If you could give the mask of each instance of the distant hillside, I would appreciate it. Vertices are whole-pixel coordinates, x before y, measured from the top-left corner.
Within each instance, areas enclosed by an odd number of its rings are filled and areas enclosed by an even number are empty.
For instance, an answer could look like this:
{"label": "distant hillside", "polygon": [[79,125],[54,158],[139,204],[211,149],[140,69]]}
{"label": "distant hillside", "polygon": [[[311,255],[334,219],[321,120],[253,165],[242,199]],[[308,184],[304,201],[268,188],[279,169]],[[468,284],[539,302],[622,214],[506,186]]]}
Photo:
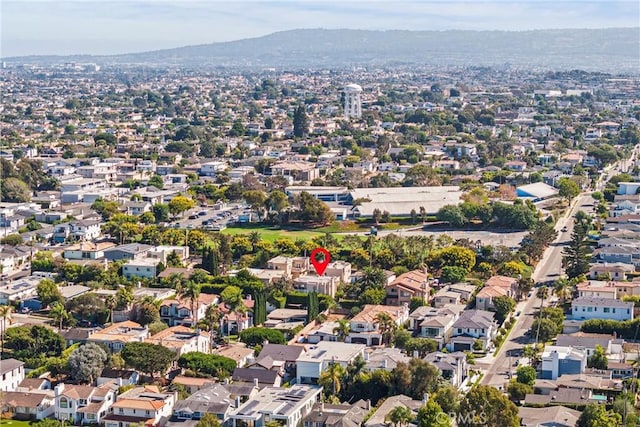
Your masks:
{"label": "distant hillside", "polygon": [[638,72],[640,60],[640,28],[616,28],[618,29],[544,30],[515,32],[499,31],[375,31],[353,30],[296,30],[280,32],[262,37],[229,42],[193,46],[149,52],[110,56],[36,57],[8,58],[9,62],[42,62],[87,61],[102,63],[180,64],[190,66],[225,66],[290,67],[372,65],[386,65],[395,63],[441,65],[467,65],[486,66],[507,64],[532,68],[575,69],[615,72]]}

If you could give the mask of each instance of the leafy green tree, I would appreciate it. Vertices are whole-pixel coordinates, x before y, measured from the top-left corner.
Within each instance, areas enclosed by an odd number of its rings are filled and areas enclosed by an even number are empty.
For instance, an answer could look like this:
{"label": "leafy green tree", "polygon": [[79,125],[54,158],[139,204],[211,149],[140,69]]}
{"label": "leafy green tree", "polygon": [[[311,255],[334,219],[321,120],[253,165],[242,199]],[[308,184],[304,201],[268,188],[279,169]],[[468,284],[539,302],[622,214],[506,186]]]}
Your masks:
{"label": "leafy green tree", "polygon": [[70,313],[65,309],[64,305],[60,302],[55,302],[51,304],[51,308],[49,314],[54,320],[58,326],[58,330],[61,331],[65,323],[67,323],[71,318]]}
{"label": "leafy green tree", "polygon": [[32,325],[28,326],[18,326],[6,329],[4,339],[4,347],[13,351],[13,357],[19,359],[31,358],[36,356],[55,357],[59,357],[62,353],[66,346],[65,340],[59,335],[48,327],[37,325]]}
{"label": "leafy green tree", "polygon": [[68,366],[71,377],[75,380],[81,383],[93,384],[94,380],[99,377],[104,368],[108,358],[106,352],[98,345],[92,343],[88,343],[79,347],[72,352],[68,359]]}
{"label": "leafy green tree", "polygon": [[63,303],[63,297],[57,285],[52,280],[48,279],[42,279],[38,284],[36,288],[36,292],[39,300],[43,307],[47,307],[55,303]]}
{"label": "leafy green tree", "polygon": [[164,185],[164,181],[162,177],[162,176],[156,174],[149,179],[148,184],[150,186],[151,186],[155,187],[159,189],[163,189]]}
{"label": "leafy green tree", "polygon": [[456,266],[444,266],[441,271],[440,281],[443,283],[458,283],[464,281],[469,271],[462,267]]}
{"label": "leafy green tree", "polygon": [[559,196],[566,199],[568,202],[580,194],[580,187],[574,179],[568,177],[564,177],[557,180],[557,185],[559,192]]}
{"label": "leafy green tree", "polygon": [[315,290],[309,293],[308,292],[307,313],[307,323],[314,321],[318,317],[319,313],[319,305],[318,294]]}
{"label": "leafy green tree", "polygon": [[518,427],[520,424],[520,420],[517,407],[501,392],[494,387],[482,385],[477,385],[470,390],[462,401],[460,407],[460,413],[466,416],[461,418],[457,424],[461,427],[471,427],[479,425],[485,425],[495,427]]}
{"label": "leafy green tree", "polygon": [[460,392],[454,387],[450,384],[442,384],[433,396],[433,400],[439,405],[446,414],[457,413],[459,409],[461,398]]}
{"label": "leafy green tree", "polygon": [[267,197],[264,191],[258,190],[247,190],[242,193],[242,196],[248,205],[262,217],[262,216],[267,199]]}
{"label": "leafy green tree", "polygon": [[476,262],[476,257],[473,250],[459,246],[451,246],[446,248],[435,251],[431,256],[430,264],[437,268],[442,268],[445,266],[455,266],[463,268],[468,271],[471,271]]}
{"label": "leafy green tree", "polygon": [[125,362],[127,366],[149,375],[153,378],[156,373],[165,373],[171,364],[176,358],[176,354],[172,350],[159,345],[140,342],[127,342],[124,346],[121,352],[121,356]]}
{"label": "leafy green tree", "polygon": [[240,334],[239,340],[248,346],[253,347],[257,345],[262,345],[266,341],[273,344],[285,344],[286,341],[284,335],[281,331],[274,329],[270,329],[258,327],[254,327],[243,330]]}
{"label": "leafy green tree", "polygon": [[531,386],[535,383],[536,375],[536,369],[531,366],[522,365],[517,368],[516,373],[516,381],[522,384],[527,384]]}
{"label": "leafy green tree", "polygon": [[607,359],[605,350],[601,345],[597,344],[593,353],[588,359],[587,367],[603,370],[606,370],[608,365],[608,359]]}
{"label": "leafy green tree", "polygon": [[464,225],[467,221],[467,219],[459,206],[455,205],[446,205],[439,209],[436,215],[438,221],[448,222],[451,225],[455,227],[460,227]]}
{"label": "leafy green tree", "polygon": [[523,400],[527,394],[533,394],[533,386],[516,381],[513,380],[509,382],[507,389],[510,399],[515,402],[519,402]]}
{"label": "leafy green tree", "polygon": [[576,424],[576,427],[616,427],[622,425],[622,417],[613,411],[607,411],[604,405],[590,404],[585,407]]}
{"label": "leafy green tree", "polygon": [[168,204],[155,204],[152,208],[152,212],[156,220],[156,222],[163,222],[168,221],[169,217],[169,213],[170,213]]}
{"label": "leafy green tree", "polygon": [[197,330],[197,309],[196,305],[201,291],[201,285],[191,280],[187,280],[179,286],[177,294],[179,298],[184,299],[189,301],[192,319],[192,326]]}
{"label": "leafy green tree", "polygon": [[417,427],[451,427],[451,420],[449,416],[441,407],[434,398],[430,398],[418,411],[417,418]]}
{"label": "leafy green tree", "polygon": [[21,234],[10,234],[0,240],[0,243],[6,245],[11,246],[15,246],[20,245],[24,243],[22,236],[19,235]]}
{"label": "leafy green tree", "polygon": [[502,324],[513,310],[516,304],[515,300],[513,298],[506,296],[498,296],[493,299],[494,310],[496,314],[496,319],[500,325]]}
{"label": "leafy green tree", "polygon": [[[254,302],[253,321],[255,325],[261,325],[265,323],[267,319],[267,291],[262,289],[263,290],[257,290],[254,294]],[[317,292],[316,297],[317,299]],[[311,308],[308,309],[311,310]]]}
{"label": "leafy green tree", "polygon": [[189,369],[199,375],[206,376],[211,376],[221,378],[225,378],[229,377],[237,366],[235,361],[227,357],[199,352],[190,352],[181,356],[178,360],[178,366],[185,369]]}

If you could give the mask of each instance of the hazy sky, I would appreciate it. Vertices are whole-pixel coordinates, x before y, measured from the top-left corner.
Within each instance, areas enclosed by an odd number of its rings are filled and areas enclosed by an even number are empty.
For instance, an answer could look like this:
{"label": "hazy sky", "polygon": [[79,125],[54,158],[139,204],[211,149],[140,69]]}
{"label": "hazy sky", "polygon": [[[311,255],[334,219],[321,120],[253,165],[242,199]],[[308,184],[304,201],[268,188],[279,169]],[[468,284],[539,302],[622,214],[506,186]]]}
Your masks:
{"label": "hazy sky", "polygon": [[518,2],[510,1],[394,0],[375,1],[353,0],[289,1],[199,0],[112,1],[90,0],[0,0],[1,32],[0,57],[36,54],[107,54],[132,52],[233,40],[264,35],[277,31],[301,28],[321,28],[433,30],[460,29],[487,30],[522,30],[556,28],[583,28],[636,27],[640,25],[640,2],[636,0],[607,0],[597,1],[569,0],[543,1],[533,0]]}

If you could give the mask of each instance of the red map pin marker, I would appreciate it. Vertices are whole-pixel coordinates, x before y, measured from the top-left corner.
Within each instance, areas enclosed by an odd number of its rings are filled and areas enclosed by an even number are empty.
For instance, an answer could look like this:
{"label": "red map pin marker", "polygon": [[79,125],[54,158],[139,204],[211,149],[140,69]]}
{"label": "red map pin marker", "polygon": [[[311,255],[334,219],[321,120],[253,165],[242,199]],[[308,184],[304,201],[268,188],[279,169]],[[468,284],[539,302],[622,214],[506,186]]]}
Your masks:
{"label": "red map pin marker", "polygon": [[[330,261],[330,254],[326,249],[322,248],[317,248],[312,251],[310,256],[310,260],[316,272],[320,276],[322,276],[326,269]],[[319,253],[323,254],[324,258],[322,261],[318,261],[316,257]]]}

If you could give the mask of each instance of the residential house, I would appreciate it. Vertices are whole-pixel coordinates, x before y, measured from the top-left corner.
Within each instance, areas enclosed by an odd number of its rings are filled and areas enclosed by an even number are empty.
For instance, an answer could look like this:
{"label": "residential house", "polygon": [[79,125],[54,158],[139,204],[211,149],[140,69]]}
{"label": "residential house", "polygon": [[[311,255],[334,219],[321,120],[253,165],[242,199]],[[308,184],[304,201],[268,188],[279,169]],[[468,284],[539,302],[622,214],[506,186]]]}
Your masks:
{"label": "residential house", "polygon": [[576,287],[579,297],[601,298],[610,299],[616,299],[617,290],[613,282],[607,281],[601,281],[591,280],[593,281],[588,281],[577,284]]}
{"label": "residential house", "polygon": [[468,368],[466,358],[466,353],[462,352],[445,353],[439,352],[435,352],[427,354],[424,360],[430,363],[439,369],[442,377],[455,387],[460,387],[463,382],[468,376]]}
{"label": "residential house", "polygon": [[365,351],[364,358],[365,364],[362,370],[370,372],[381,369],[391,371],[397,367],[401,363],[408,364],[411,359],[402,349],[390,347],[378,347],[376,348],[369,348]]}
{"label": "residential house", "polygon": [[232,374],[232,380],[235,382],[241,382],[252,383],[257,387],[261,389],[267,387],[279,387],[283,381],[279,371],[261,369],[257,367],[255,368],[235,368]]}
{"label": "residential house", "polygon": [[278,372],[282,375],[287,375],[294,372],[298,358],[305,352],[305,348],[302,346],[295,346],[265,343],[262,348],[259,355],[255,359],[255,361],[249,366],[252,368],[262,367],[264,369],[274,370]]}
{"label": "residential house", "polygon": [[218,382],[212,378],[204,378],[190,377],[179,375],[174,377],[172,381],[172,385],[178,385],[184,387],[188,393],[192,394],[210,387],[216,384]]}
{"label": "residential house", "polygon": [[319,402],[315,404],[310,412],[302,421],[301,427],[360,427],[364,421],[370,410],[370,402],[360,400],[352,404],[348,403],[342,404],[327,404],[323,402]]}
{"label": "residential house", "polygon": [[44,378],[25,378],[19,385],[16,391],[25,392],[51,391],[51,383],[48,379]]}
{"label": "residential house", "polygon": [[126,262],[122,267],[122,274],[126,279],[139,278],[154,279],[157,274],[159,261],[153,258],[140,258],[138,259],[133,259]]}
{"label": "residential house", "polygon": [[179,357],[184,354],[191,352],[209,353],[211,348],[211,340],[210,333],[198,329],[194,331],[193,327],[179,326],[173,326],[161,331],[147,339],[145,342],[162,346],[173,350]]}
{"label": "residential house", "polygon": [[329,263],[326,268],[324,275],[330,277],[336,277],[340,283],[350,283],[351,279],[351,263],[343,261],[335,261]]}
{"label": "residential house", "polygon": [[303,181],[310,182],[319,177],[319,170],[314,163],[305,162],[301,161],[297,162],[285,161],[279,161],[271,166],[272,175],[279,176],[290,177],[290,182]]}
{"label": "residential house", "polygon": [[150,212],[152,208],[152,204],[148,202],[142,201],[130,201],[124,204],[128,215],[136,216],[141,215],[147,212]]}
{"label": "residential house", "polygon": [[441,308],[425,306],[420,307],[413,312],[410,316],[412,322],[413,330],[418,332],[420,337],[433,339],[438,342],[439,349],[443,347],[453,335],[454,325],[464,310],[466,306],[458,304],[459,305],[449,305]]}
{"label": "residential house", "polygon": [[255,352],[254,349],[246,347],[243,343],[238,343],[236,344],[226,345],[216,348],[213,353],[217,355],[229,358],[235,361],[237,367],[242,367],[246,366],[249,362],[254,360],[254,356]]}
{"label": "residential house", "polygon": [[298,291],[306,293],[315,291],[317,292],[335,297],[336,292],[339,284],[340,283],[337,277],[325,276],[327,275],[320,276],[307,274],[299,277],[293,281],[293,288]]}
{"label": "residential house", "polygon": [[521,427],[575,427],[582,412],[560,405],[553,405],[555,406],[541,408],[521,406],[518,409]]}
{"label": "residential house", "polygon": [[117,400],[112,406],[112,412],[103,419],[105,427],[128,427],[133,424],[137,425],[156,426],[164,419],[168,419],[173,414],[173,408],[177,399],[177,393],[160,392],[157,387],[148,386],[144,387],[139,387],[129,390],[118,396]]}
{"label": "residential house", "polygon": [[16,419],[25,420],[40,420],[48,418],[54,414],[55,410],[55,400],[52,392],[34,391],[30,392],[14,391],[3,391],[0,403],[0,410],[4,413],[11,413]]}
{"label": "residential house", "polygon": [[69,246],[64,249],[63,256],[65,259],[72,260],[96,260],[104,257],[104,250],[116,246],[114,243],[110,242],[95,243],[86,241],[81,241],[83,242]]}
{"label": "residential house", "polygon": [[547,346],[542,354],[541,373],[541,378],[546,379],[555,380],[559,377],[565,374],[580,374],[585,371],[587,362],[587,356],[586,351],[569,347],[551,346]]}
{"label": "residential house", "polygon": [[190,420],[200,420],[205,414],[213,414],[222,423],[227,420],[234,406],[234,402],[229,391],[220,384],[212,384],[203,389],[194,392],[184,400],[178,400],[173,408],[173,418],[181,421]]}
{"label": "residential house", "polygon": [[73,385],[61,383],[54,388],[55,396],[55,418],[71,422],[73,425],[86,424],[99,424],[109,412],[111,406],[115,401],[118,387],[112,383],[106,383],[96,387],[89,385]]}
{"label": "residential house", "polygon": [[[37,295],[37,286],[43,278],[41,277],[33,276],[29,276],[19,279],[10,281],[6,281],[0,284],[0,305],[8,305],[15,302],[28,300],[28,299]],[[0,318],[0,331],[2,328],[4,320]]]}
{"label": "residential house", "polygon": [[448,351],[470,351],[474,349],[474,343],[480,342],[484,351],[492,345],[491,341],[495,336],[497,329],[497,325],[492,312],[481,310],[464,310],[455,322],[453,326],[453,335],[446,347]]}
{"label": "residential house", "polygon": [[104,250],[104,255],[106,259],[110,261],[129,260],[146,257],[147,252],[154,248],[154,246],[150,245],[135,243],[120,245],[113,248],[107,249]]}
{"label": "residential house", "polygon": [[119,352],[127,342],[143,342],[148,338],[149,334],[148,328],[132,321],[127,321],[113,324],[101,330],[95,331],[88,337],[87,342],[91,342],[100,345],[104,345],[114,352]]}
{"label": "residential house", "polygon": [[482,310],[491,310],[494,308],[493,304],[493,300],[498,297],[503,296],[514,298],[517,292],[517,279],[505,276],[493,276],[488,279],[483,287],[476,293],[476,308]]}
{"label": "residential house", "polygon": [[629,274],[635,272],[635,266],[631,264],[619,263],[597,263],[591,265],[588,274],[588,278],[592,280],[604,278],[609,279],[607,280],[622,281],[627,280]]}
{"label": "residential house", "polygon": [[257,427],[264,427],[268,421],[278,421],[282,427],[295,427],[299,426],[304,417],[310,413],[315,403],[320,400],[322,388],[318,387],[296,384],[289,388],[271,387],[266,387],[249,399],[238,408],[232,411],[229,417],[234,426],[241,422]]}
{"label": "residential house", "polygon": [[371,346],[383,345],[385,337],[384,324],[380,321],[381,316],[386,316],[397,326],[401,326],[409,317],[408,305],[398,306],[370,305],[366,304],[360,312],[350,319],[350,332],[345,341],[351,343],[363,344]]}
{"label": "residential house", "polygon": [[426,272],[421,270],[415,270],[401,274],[386,287],[386,303],[389,305],[400,305],[409,304],[412,298],[421,298],[426,302],[429,296],[429,287],[428,276]]}
{"label": "residential house", "polygon": [[571,313],[573,319],[583,320],[594,319],[625,320],[631,320],[634,316],[634,302],[625,302],[614,299],[609,299],[594,297],[580,297],[573,300],[571,305],[572,307]]}
{"label": "residential house", "polygon": [[[171,326],[175,326],[180,325],[193,327],[194,323],[194,315],[192,312],[191,301],[183,298],[175,299],[167,299],[162,302],[160,308],[160,314],[161,320]],[[204,318],[207,307],[213,304],[217,304],[219,300],[218,296],[213,294],[200,294],[194,304],[195,314],[195,323]]]}
{"label": "residential house", "polygon": [[446,306],[454,304],[457,305],[461,303],[462,299],[461,293],[449,290],[449,286],[446,286],[437,291],[435,295],[433,295],[432,300],[433,307],[438,308],[446,307]]}
{"label": "residential house", "polygon": [[267,315],[267,320],[264,325],[266,327],[275,327],[275,326],[283,323],[306,322],[307,318],[307,310],[295,309],[290,309],[286,308],[282,309],[279,308],[274,310]]}
{"label": "residential house", "polygon": [[301,354],[296,360],[296,384],[315,384],[323,371],[332,363],[337,363],[346,368],[356,357],[364,355],[365,345],[348,343],[326,341],[322,341],[317,344],[308,347],[306,352]]}
{"label": "residential house", "polygon": [[640,296],[640,282],[635,281],[633,282],[613,282],[616,289],[616,295],[619,300],[626,296]]}
{"label": "residential house", "polygon": [[24,362],[12,358],[1,360],[0,367],[0,391],[5,392],[15,391],[18,387],[25,377]]}
{"label": "residential house", "polygon": [[601,334],[593,333],[578,332],[570,334],[561,334],[556,337],[556,346],[575,348],[586,352],[587,357],[591,357],[595,351],[597,345],[601,346],[605,351],[608,357],[614,360],[622,360],[624,357],[623,349],[624,339],[618,338],[614,335]]}

